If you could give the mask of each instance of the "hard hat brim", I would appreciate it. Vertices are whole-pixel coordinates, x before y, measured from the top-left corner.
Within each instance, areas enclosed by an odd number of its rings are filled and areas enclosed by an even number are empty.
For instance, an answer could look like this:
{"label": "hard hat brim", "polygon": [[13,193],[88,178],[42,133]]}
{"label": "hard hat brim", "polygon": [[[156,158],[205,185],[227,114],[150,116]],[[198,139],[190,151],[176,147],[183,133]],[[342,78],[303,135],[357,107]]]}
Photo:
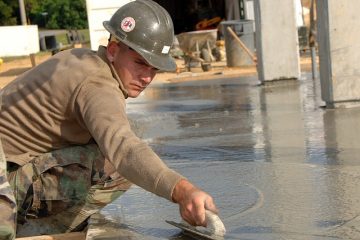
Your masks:
{"label": "hard hat brim", "polygon": [[127,44],[126,41],[123,41],[123,42],[132,48],[138,53],[152,66],[160,70],[167,71],[175,71],[177,67],[175,62],[173,58],[168,54],[160,56],[156,54],[151,53],[140,48],[139,50],[136,46],[131,46],[134,44],[129,43]]}

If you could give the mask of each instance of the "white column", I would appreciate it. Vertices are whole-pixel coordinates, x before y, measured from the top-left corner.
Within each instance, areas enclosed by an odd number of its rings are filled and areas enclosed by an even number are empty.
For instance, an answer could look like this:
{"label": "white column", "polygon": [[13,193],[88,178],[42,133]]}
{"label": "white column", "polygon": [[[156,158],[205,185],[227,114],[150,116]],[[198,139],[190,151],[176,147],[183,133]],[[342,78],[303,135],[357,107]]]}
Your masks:
{"label": "white column", "polygon": [[288,79],[298,79],[300,76],[300,68],[298,40],[295,11],[295,1],[271,0],[254,0],[255,19],[256,29],[256,48],[258,60],[258,70],[259,80],[263,82],[270,81]]}
{"label": "white column", "polygon": [[360,7],[360,1],[354,0],[343,1],[331,0],[325,1],[317,1],[318,33],[319,56],[320,64],[320,76],[322,93],[322,97],[328,108],[341,107],[346,107],[360,104],[360,40],[360,16],[357,11]]}

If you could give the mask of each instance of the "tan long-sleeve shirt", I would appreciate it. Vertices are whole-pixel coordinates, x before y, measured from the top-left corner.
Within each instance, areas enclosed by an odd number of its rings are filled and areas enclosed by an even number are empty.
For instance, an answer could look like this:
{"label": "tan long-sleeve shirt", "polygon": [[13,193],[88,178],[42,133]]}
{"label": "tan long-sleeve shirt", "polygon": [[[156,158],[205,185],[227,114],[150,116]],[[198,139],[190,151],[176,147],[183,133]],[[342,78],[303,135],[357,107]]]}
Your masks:
{"label": "tan long-sleeve shirt", "polygon": [[135,136],[130,127],[125,110],[125,101],[127,93],[113,67],[107,60],[104,47],[100,47],[98,53],[85,49],[74,49],[61,52],[55,55],[48,60],[20,76],[3,89],[3,105],[0,115],[0,134],[7,159],[22,165],[31,159],[44,153],[74,145],[83,145],[94,139],[103,154],[113,165],[120,174],[135,184],[158,195],[171,200],[172,191],[178,181],[184,177],[167,167],[153,151],[145,143]]}

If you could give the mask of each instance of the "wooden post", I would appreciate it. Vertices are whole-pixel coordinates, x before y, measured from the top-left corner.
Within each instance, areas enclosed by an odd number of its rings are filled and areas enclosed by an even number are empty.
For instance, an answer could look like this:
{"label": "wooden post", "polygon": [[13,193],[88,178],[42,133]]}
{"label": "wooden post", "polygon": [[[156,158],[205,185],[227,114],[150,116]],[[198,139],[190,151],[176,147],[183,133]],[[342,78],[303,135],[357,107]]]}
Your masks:
{"label": "wooden post", "polygon": [[32,53],[31,52],[30,57],[32,67],[35,67],[36,66],[36,62],[35,55],[36,54]]}
{"label": "wooden post", "polygon": [[22,25],[27,25],[26,14],[24,2],[24,0],[19,0],[19,5],[20,13],[21,21]]}
{"label": "wooden post", "polygon": [[239,44],[245,51],[250,57],[255,64],[257,62],[257,58],[253,54],[245,45],[236,34],[228,25],[227,29],[229,32],[235,39]]}

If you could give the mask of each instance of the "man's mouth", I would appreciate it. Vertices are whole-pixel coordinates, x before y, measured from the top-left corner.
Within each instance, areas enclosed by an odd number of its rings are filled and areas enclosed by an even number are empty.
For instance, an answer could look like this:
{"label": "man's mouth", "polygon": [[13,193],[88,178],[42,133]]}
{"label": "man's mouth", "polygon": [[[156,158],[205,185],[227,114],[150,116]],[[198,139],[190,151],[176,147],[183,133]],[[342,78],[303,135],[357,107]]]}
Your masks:
{"label": "man's mouth", "polygon": [[146,87],[141,86],[134,84],[133,83],[133,88],[135,88],[135,90],[139,91],[143,91]]}

